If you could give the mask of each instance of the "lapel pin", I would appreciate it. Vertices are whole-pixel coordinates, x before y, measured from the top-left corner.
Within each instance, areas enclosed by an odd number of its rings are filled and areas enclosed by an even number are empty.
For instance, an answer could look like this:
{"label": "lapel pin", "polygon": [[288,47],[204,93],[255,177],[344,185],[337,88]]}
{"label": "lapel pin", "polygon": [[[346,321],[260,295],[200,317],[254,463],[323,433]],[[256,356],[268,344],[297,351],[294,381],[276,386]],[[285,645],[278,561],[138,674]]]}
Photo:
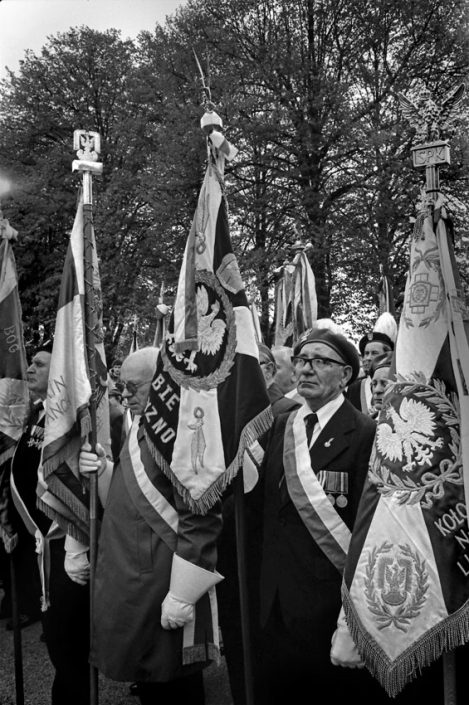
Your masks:
{"label": "lapel pin", "polygon": [[332,437],[324,443],[324,447],[325,447],[329,448],[331,445],[334,439],[334,437]]}

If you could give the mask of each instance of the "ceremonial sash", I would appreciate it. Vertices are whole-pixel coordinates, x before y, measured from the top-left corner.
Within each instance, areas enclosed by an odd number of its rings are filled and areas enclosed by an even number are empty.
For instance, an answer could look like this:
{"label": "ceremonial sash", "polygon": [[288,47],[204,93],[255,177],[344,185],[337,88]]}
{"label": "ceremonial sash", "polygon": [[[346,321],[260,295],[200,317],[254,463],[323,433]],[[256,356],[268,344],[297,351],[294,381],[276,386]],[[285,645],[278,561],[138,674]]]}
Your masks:
{"label": "ceremonial sash", "polygon": [[314,540],[341,574],[344,568],[351,537],[351,533],[332,505],[312,468],[304,421],[305,417],[311,410],[304,406],[290,413],[285,430],[283,459],[286,482],[289,494],[303,522]]}
{"label": "ceremonial sash", "polygon": [[[149,454],[147,464],[142,463],[139,441],[139,428],[140,416],[135,416],[120,456],[120,461],[126,486],[134,504],[144,519],[171,551],[175,552],[177,547],[178,512],[158,489],[155,480],[161,473]],[[182,664],[188,664],[209,659],[219,661],[219,652],[218,613],[215,589],[213,586],[195,605],[195,618],[185,625],[183,633]]]}

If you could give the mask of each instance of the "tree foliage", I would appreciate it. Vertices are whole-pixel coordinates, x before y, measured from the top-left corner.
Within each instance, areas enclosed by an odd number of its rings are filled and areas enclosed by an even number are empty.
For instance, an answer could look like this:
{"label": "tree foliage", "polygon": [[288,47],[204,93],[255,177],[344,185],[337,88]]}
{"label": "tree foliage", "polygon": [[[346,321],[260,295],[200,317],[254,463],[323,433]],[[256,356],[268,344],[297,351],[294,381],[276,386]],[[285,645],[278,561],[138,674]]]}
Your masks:
{"label": "tree foliage", "polygon": [[[128,351],[131,321],[138,316],[140,343],[151,343],[155,325],[154,310],[163,280],[170,302],[175,292],[179,268],[204,169],[205,147],[200,130],[201,88],[192,50],[200,57],[228,136],[241,151],[226,173],[233,242],[250,292],[258,298],[266,340],[272,323],[272,295],[276,269],[289,259],[297,232],[313,245],[309,254],[316,278],[320,316],[329,315],[352,326],[356,338],[375,318],[380,267],[391,279],[398,305],[408,264],[407,242],[423,176],[410,166],[411,129],[402,119],[397,94],[410,91],[419,82],[428,86],[439,100],[466,77],[469,64],[467,42],[468,16],[464,0],[376,0],[191,0],[162,26],[141,34],[136,42],[122,40],[118,31],[97,32],[82,26],[50,38],[39,56],[28,51],[17,75],[11,74],[0,86],[2,170],[15,186],[3,209],[22,236],[16,250],[24,315],[29,332],[54,323],[58,286],[76,202],[77,179],[70,171],[73,129],[94,129],[102,135],[104,174],[95,183],[95,221],[101,265],[108,354]],[[459,226],[464,220],[467,195],[467,99],[453,144],[452,165],[442,174]]]}

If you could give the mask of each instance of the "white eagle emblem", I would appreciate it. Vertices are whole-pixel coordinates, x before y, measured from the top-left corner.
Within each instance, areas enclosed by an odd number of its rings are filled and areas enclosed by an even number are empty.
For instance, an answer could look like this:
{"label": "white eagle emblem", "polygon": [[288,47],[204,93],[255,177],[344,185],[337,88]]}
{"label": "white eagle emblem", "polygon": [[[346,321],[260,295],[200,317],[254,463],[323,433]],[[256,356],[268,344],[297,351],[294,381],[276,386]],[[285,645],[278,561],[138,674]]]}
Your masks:
{"label": "white eagle emblem", "polygon": [[200,350],[205,354],[216,355],[221,346],[226,327],[225,321],[219,319],[215,319],[220,309],[220,304],[217,300],[210,306],[211,312],[208,313],[209,308],[208,293],[204,286],[199,286],[196,293],[197,305],[198,329],[198,341]]}
{"label": "white eagle emblem", "polygon": [[226,324],[222,319],[215,319],[220,310],[220,304],[218,300],[211,304],[209,313],[209,305],[208,292],[204,286],[198,286],[196,294],[197,315],[198,329],[198,350],[192,351],[189,358],[184,361],[189,371],[193,372],[198,369],[195,361],[195,357],[198,352],[210,355],[215,355],[221,347],[226,328]]}
{"label": "white eagle emblem", "polygon": [[443,438],[433,439],[436,427],[434,414],[424,403],[411,399],[404,398],[398,411],[391,406],[387,409],[387,416],[392,418],[394,429],[387,423],[378,424],[376,439],[378,450],[383,456],[391,461],[401,461],[405,456],[406,464],[401,468],[405,471],[411,471],[416,463],[431,465],[431,461],[434,450],[441,447],[443,443]]}

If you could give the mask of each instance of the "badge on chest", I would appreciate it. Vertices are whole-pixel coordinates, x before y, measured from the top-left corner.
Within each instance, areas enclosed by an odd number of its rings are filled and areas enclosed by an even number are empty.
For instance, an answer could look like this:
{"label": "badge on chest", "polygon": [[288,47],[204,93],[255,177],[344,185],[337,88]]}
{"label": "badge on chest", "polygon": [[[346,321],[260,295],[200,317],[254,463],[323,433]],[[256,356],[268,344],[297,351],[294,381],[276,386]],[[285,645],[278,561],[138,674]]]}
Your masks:
{"label": "badge on chest", "polygon": [[317,476],[320,483],[332,505],[336,505],[340,508],[344,508],[348,505],[348,501],[347,497],[348,493],[348,473],[340,471],[324,470],[317,471]]}

